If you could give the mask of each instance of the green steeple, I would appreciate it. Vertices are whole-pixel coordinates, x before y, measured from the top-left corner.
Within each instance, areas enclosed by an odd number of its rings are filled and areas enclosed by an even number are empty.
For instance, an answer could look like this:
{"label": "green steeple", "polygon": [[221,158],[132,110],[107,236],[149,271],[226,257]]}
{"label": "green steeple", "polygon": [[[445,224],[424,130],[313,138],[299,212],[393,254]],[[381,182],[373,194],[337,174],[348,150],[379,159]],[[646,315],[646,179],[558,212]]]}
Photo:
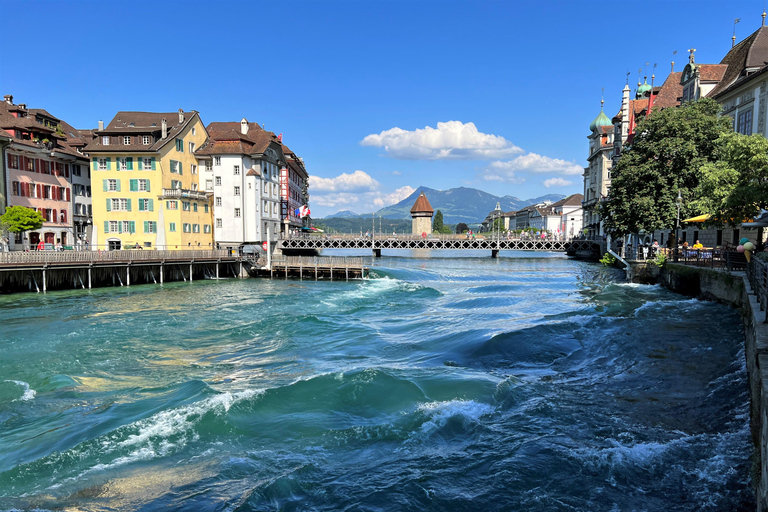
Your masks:
{"label": "green steeple", "polygon": [[636,95],[636,99],[640,99],[646,97],[650,94],[652,89],[651,85],[647,84],[647,77],[644,77],[644,83],[637,88]]}
{"label": "green steeple", "polygon": [[601,110],[599,114],[590,124],[589,128],[591,132],[594,132],[597,128],[607,126],[612,126],[612,122],[603,111],[603,105],[604,101],[601,99]]}

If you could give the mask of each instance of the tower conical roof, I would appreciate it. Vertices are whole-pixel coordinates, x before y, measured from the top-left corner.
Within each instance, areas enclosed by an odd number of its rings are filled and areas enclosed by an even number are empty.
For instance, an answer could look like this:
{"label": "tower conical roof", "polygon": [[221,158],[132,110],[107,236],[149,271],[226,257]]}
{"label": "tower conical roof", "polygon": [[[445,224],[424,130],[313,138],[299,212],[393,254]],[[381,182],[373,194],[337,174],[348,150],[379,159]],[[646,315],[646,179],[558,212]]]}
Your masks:
{"label": "tower conical roof", "polygon": [[434,211],[429,202],[424,192],[422,191],[411,209],[411,213],[433,213]]}

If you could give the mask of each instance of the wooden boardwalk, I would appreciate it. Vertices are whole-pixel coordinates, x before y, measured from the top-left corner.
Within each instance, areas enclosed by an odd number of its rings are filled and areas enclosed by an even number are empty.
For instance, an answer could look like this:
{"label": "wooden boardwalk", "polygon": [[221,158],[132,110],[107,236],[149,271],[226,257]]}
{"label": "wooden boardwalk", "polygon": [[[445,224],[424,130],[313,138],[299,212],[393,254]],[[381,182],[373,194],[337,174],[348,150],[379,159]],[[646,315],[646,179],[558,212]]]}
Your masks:
{"label": "wooden boardwalk", "polygon": [[243,274],[243,258],[226,250],[189,250],[167,251],[145,250],[121,250],[117,251],[62,251],[0,252],[0,292],[31,291],[45,291],[49,289],[84,288],[115,285],[126,286],[143,283],[162,283],[166,281],[183,281],[206,278],[237,277]]}
{"label": "wooden boardwalk", "polygon": [[271,268],[265,267],[258,268],[251,267],[253,273],[260,276],[279,277],[317,280],[322,279],[335,280],[364,279],[369,276],[369,269],[365,264],[364,259],[360,257],[318,257],[284,256],[272,260]]}

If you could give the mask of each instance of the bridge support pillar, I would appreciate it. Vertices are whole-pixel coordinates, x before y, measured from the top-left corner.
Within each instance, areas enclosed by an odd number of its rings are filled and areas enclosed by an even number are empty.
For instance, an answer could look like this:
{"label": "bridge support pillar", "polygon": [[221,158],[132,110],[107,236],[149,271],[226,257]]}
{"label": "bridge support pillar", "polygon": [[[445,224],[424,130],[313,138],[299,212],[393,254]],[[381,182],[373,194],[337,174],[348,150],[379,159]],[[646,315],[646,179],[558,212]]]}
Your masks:
{"label": "bridge support pillar", "polygon": [[497,249],[492,249],[492,258],[498,258],[499,250]]}
{"label": "bridge support pillar", "polygon": [[372,251],[373,251],[373,256],[379,258],[381,257],[381,251],[380,247],[379,249],[374,248]]}

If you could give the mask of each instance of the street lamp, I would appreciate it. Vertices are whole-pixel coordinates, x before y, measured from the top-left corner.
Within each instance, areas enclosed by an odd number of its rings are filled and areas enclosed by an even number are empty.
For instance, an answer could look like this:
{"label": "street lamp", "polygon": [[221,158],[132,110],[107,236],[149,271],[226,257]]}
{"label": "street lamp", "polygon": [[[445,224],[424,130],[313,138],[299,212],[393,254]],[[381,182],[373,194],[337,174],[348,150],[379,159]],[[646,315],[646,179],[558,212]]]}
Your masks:
{"label": "street lamp", "polygon": [[680,212],[682,201],[681,191],[678,189],[678,195],[676,199],[677,213],[677,218],[675,239],[675,243],[674,262],[678,262],[679,258],[679,240],[680,218]]}

